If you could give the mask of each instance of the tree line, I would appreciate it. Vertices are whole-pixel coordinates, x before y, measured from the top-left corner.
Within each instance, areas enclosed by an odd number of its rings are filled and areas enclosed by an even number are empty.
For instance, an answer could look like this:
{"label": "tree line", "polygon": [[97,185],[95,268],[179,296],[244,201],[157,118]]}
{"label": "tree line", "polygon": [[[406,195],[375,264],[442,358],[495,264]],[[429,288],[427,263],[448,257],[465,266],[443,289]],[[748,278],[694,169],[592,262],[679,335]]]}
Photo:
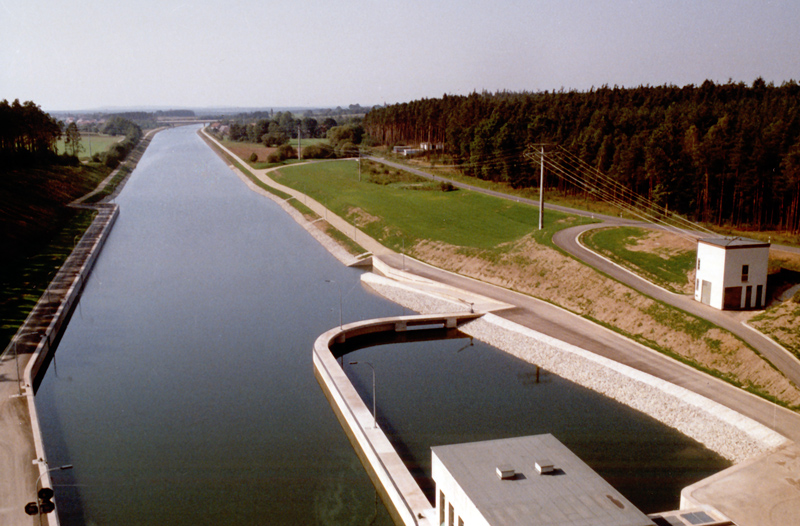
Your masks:
{"label": "tree line", "polygon": [[[622,88],[605,86],[585,92],[569,91],[473,93],[467,96],[450,96],[374,108],[364,117],[364,129],[374,142],[390,146],[426,142],[444,144],[446,158],[453,161],[467,175],[511,184],[515,187],[538,186],[538,169],[522,155],[528,144],[557,144],[634,192],[694,220],[740,228],[781,229],[800,233],[800,86],[793,80],[776,87],[759,78],[751,84],[729,82],[721,85],[707,80],[701,85]],[[578,190],[561,180],[554,184],[567,193]]]}
{"label": "tree line", "polygon": [[[229,126],[228,134],[231,140],[243,142],[262,143],[268,146],[278,146],[298,137],[298,133],[305,138],[324,138],[328,130],[338,125],[337,121],[331,117],[326,117],[320,121],[307,115],[301,119],[296,119],[292,113],[287,111],[274,113],[268,118],[258,118],[254,120],[251,116],[230,119],[221,121]],[[259,112],[260,116],[267,112]]]}
{"label": "tree line", "polygon": [[4,99],[0,103],[0,159],[5,163],[24,162],[36,159],[52,158],[56,156],[58,139],[62,136],[62,124],[48,114],[42,111],[39,106],[31,101],[20,103],[18,99],[11,103]]}
{"label": "tree line", "polygon": [[[54,163],[61,164],[78,164],[77,155],[82,149],[80,144],[81,138],[77,125],[73,122],[66,125],[45,112],[31,100],[21,104],[18,99],[11,103],[4,99],[0,104],[0,163],[3,167],[24,166],[35,163],[42,164]],[[111,147],[105,152],[94,154],[92,161],[100,162],[111,168],[115,167],[132,151],[143,135],[141,128],[129,119],[117,115],[107,119],[101,132],[112,135],[124,135],[124,139]],[[65,140],[66,155],[61,156],[57,154],[57,142],[63,136]]]}

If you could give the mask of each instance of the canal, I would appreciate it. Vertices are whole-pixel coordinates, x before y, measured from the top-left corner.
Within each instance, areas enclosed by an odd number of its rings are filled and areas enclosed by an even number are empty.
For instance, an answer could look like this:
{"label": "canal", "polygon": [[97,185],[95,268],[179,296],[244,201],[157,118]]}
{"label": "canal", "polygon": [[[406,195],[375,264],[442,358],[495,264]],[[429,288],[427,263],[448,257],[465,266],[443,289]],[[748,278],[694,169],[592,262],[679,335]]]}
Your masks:
{"label": "canal", "polygon": [[[74,464],[74,470],[54,474],[63,525],[391,524],[391,520],[313,376],[311,348],[317,335],[338,324],[340,297],[344,322],[402,314],[404,310],[361,287],[360,271],[343,267],[274,203],[250,191],[198,137],[194,126],[159,132],[117,200],[121,212],[36,396],[50,465]],[[360,348],[344,359],[345,367],[365,399],[371,399],[369,372],[346,364],[354,359],[372,362],[378,374],[378,418],[425,485],[431,445],[545,432],[553,433],[647,512],[676,506],[679,488],[727,464],[694,442],[629,409],[546,373],[536,383],[534,368],[483,344],[463,338]]]}

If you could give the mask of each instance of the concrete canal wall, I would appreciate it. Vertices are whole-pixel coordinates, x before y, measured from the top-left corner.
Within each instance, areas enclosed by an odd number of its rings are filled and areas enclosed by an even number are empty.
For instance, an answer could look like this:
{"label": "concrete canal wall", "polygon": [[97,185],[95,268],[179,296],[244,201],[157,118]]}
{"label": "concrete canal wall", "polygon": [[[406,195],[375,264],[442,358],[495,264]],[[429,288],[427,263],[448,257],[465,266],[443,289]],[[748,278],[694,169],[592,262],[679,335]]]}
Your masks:
{"label": "concrete canal wall", "polygon": [[381,332],[400,332],[412,329],[416,326],[456,328],[462,322],[474,319],[481,314],[461,313],[403,316],[355,322],[327,331],[315,341],[313,352],[314,373],[318,381],[372,480],[382,497],[395,522],[409,526],[432,526],[437,524],[433,507],[409,472],[402,460],[347,377],[331,351],[331,345],[356,336]]}
{"label": "concrete canal wall", "polygon": [[[39,380],[51,358],[100,252],[119,213],[117,204],[102,204],[92,207],[98,209],[98,214],[58,272],[19,330],[15,339],[38,342],[25,367],[23,377],[24,395],[27,401],[36,458],[33,469],[37,470],[36,477],[41,477],[41,487],[52,487],[35,402],[35,391]],[[59,525],[57,511],[46,515],[46,522],[51,525]]]}

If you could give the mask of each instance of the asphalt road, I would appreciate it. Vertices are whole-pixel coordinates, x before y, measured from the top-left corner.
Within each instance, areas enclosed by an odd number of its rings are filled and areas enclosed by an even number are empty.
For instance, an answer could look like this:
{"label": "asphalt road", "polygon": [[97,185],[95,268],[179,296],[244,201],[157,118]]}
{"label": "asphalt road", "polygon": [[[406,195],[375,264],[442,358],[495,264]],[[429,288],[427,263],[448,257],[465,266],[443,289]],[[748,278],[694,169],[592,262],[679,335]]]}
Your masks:
{"label": "asphalt road", "polygon": [[709,321],[718,326],[731,332],[756,349],[795,384],[800,386],[800,361],[766,336],[740,322],[736,312],[722,311],[701,303],[689,296],[672,293],[649,282],[613,263],[581,245],[578,241],[578,236],[586,230],[619,224],[614,222],[605,222],[599,224],[583,225],[562,230],[555,234],[553,238],[554,243],[580,260],[619,281],[653,298]]}
{"label": "asphalt road", "polygon": [[[546,208],[591,218],[602,221],[599,223],[577,226],[560,231],[553,236],[554,243],[579,260],[592,267],[644,294],[697,316],[731,332],[753,347],[765,357],[794,383],[800,386],[800,360],[775,343],[771,339],[741,323],[735,312],[721,311],[696,301],[692,297],[671,293],[647,281],[583,247],[577,240],[580,234],[590,229],[621,225],[651,227],[649,223],[594,213],[546,203]],[[411,172],[422,177],[443,182],[449,182],[460,188],[531,205],[538,206],[538,201],[514,196],[446,179],[397,163],[370,156],[371,160]],[[800,252],[798,248],[773,245],[777,248],[792,252]]]}
{"label": "asphalt road", "polygon": [[515,306],[515,308],[493,312],[498,316],[647,373],[702,395],[753,419],[795,441],[800,441],[800,415],[780,407],[720,380],[698,371],[574,314],[541,300],[496,286],[451,273],[398,254],[380,256],[382,260],[394,267],[451,286]]}

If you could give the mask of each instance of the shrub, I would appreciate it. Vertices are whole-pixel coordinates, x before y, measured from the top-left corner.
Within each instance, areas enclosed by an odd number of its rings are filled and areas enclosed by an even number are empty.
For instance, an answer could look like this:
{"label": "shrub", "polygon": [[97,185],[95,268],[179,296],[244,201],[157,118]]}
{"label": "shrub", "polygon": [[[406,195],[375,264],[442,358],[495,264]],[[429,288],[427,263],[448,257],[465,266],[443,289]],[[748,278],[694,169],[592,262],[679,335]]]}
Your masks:
{"label": "shrub", "polygon": [[325,159],[335,157],[334,149],[330,145],[324,144],[313,144],[303,148],[302,152],[303,158],[310,159]]}
{"label": "shrub", "polygon": [[337,146],[337,152],[340,157],[354,157],[358,156],[358,147],[353,143],[348,141],[342,143]]}
{"label": "shrub", "polygon": [[291,158],[296,158],[297,156],[296,152],[292,146],[287,144],[282,144],[284,145],[279,146],[277,150],[270,153],[267,157],[267,163],[278,163]]}
{"label": "shrub", "polygon": [[254,151],[249,157],[249,161],[252,162],[257,162],[258,160],[258,156]]}

